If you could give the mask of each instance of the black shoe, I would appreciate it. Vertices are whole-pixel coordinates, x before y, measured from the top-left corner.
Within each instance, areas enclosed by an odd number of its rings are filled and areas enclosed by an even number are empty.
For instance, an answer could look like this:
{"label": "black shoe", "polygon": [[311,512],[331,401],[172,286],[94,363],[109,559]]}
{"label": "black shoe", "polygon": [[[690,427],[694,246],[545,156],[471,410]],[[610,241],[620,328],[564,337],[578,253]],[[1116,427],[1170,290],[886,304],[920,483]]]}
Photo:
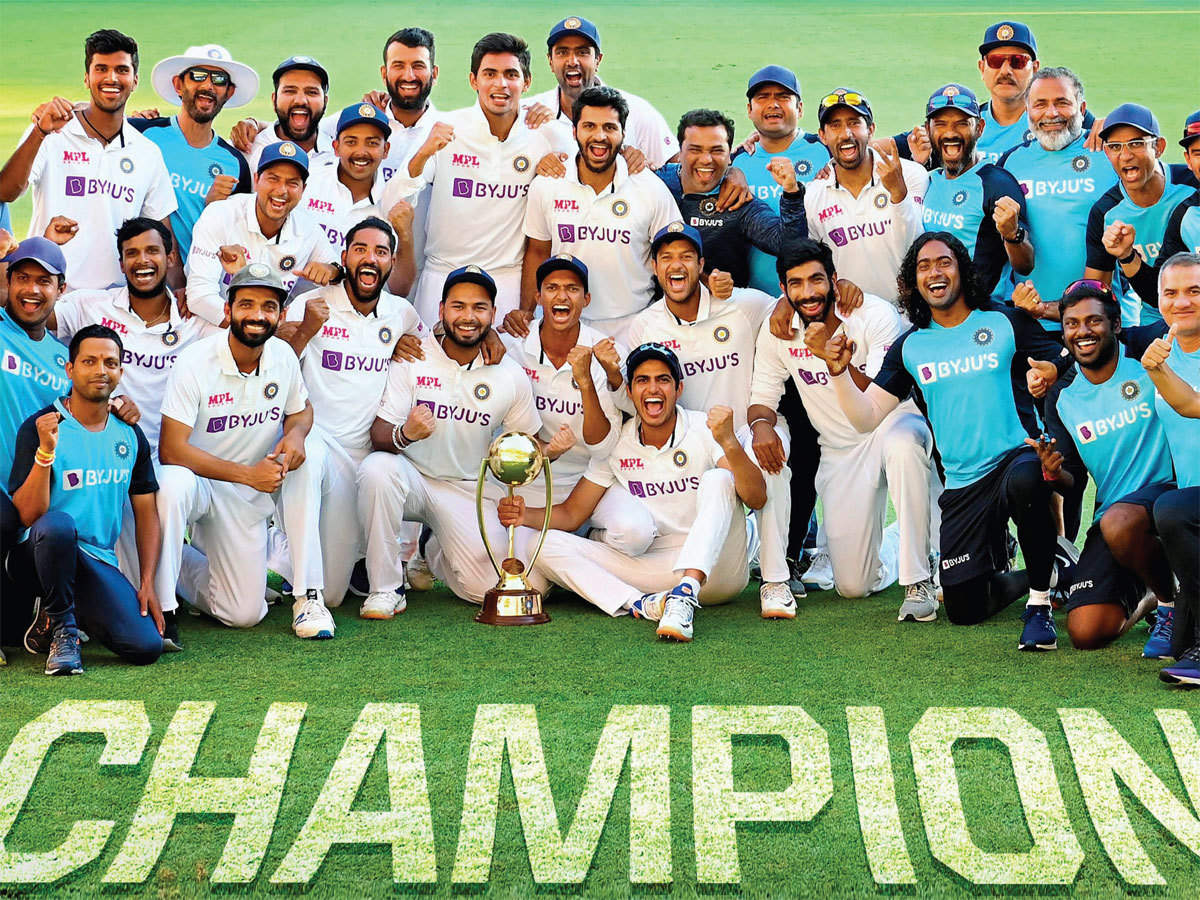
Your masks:
{"label": "black shoe", "polygon": [[50,617],[42,607],[42,597],[35,597],[34,603],[33,620],[26,632],[24,638],[24,647],[31,654],[46,654],[50,651],[54,630],[53,623]]}
{"label": "black shoe", "polygon": [[61,626],[54,631],[49,648],[49,652],[45,669],[45,674],[54,676],[82,674],[84,670],[82,664],[79,638],[74,629]]}
{"label": "black shoe", "polygon": [[177,620],[177,610],[173,610],[168,612],[163,612],[164,623],[163,636],[163,648],[165,652],[182,652],[184,648],[180,640],[179,636]]}

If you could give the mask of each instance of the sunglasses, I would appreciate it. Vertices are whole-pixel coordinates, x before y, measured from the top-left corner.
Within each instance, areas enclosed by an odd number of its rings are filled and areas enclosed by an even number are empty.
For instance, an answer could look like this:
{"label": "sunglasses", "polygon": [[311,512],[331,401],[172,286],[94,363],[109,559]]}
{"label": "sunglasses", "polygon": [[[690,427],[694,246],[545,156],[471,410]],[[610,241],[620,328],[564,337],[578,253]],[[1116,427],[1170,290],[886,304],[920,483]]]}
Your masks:
{"label": "sunglasses", "polygon": [[1115,154],[1120,154],[1124,149],[1128,148],[1131,152],[1148,151],[1153,148],[1157,141],[1155,137],[1148,136],[1141,138],[1135,139],[1123,142],[1117,142],[1105,141],[1104,148],[1109,152]]}
{"label": "sunglasses", "polygon": [[1185,128],[1183,136],[1189,136],[1200,135],[1200,121],[1189,123]]}
{"label": "sunglasses", "polygon": [[929,112],[951,107],[962,109],[969,112],[973,116],[977,115],[976,102],[965,94],[943,95],[934,96],[928,103],[927,108]]}
{"label": "sunglasses", "polygon": [[853,106],[863,105],[867,103],[866,98],[858,92],[836,92],[827,95],[820,100],[820,108],[825,109],[842,104]]}
{"label": "sunglasses", "polygon": [[1011,54],[995,53],[990,53],[985,55],[984,59],[988,67],[995,70],[1002,68],[1007,61],[1012,70],[1024,70],[1032,61],[1031,55],[1016,53]]}
{"label": "sunglasses", "polygon": [[1116,302],[1114,295],[1110,287],[1099,280],[1091,279],[1079,279],[1067,286],[1063,293],[1063,300],[1078,292],[1098,293],[1105,301]]}
{"label": "sunglasses", "polygon": [[193,82],[198,83],[202,83],[206,81],[211,81],[212,85],[216,87],[222,87],[231,83],[231,78],[227,73],[196,68],[186,70],[185,74]]}

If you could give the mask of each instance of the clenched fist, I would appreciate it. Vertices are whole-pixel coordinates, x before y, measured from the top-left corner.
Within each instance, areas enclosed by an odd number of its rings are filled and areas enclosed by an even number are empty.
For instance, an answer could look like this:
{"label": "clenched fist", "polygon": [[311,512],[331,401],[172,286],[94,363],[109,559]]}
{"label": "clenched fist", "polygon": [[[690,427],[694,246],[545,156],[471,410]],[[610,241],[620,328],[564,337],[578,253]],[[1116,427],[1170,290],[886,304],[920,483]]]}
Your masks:
{"label": "clenched fist", "polygon": [[1009,196],[1000,196],[995,203],[993,213],[993,221],[998,233],[1003,239],[1011,241],[1016,235],[1019,229],[1019,218],[1020,208],[1018,202]]}
{"label": "clenched fist", "polygon": [[557,459],[573,447],[577,442],[577,438],[570,426],[563,423],[544,449],[546,453],[552,461]]}
{"label": "clenched fist", "polygon": [[732,409],[726,406],[717,405],[710,409],[707,416],[707,425],[717,443],[723,448],[737,443],[734,431],[734,422]]}
{"label": "clenched fist", "polygon": [[411,442],[419,441],[428,437],[433,433],[435,426],[435,418],[432,410],[426,404],[416,404],[410,412],[403,426],[404,437]]}
{"label": "clenched fist", "polygon": [[39,438],[40,449],[46,453],[55,453],[59,432],[59,426],[62,416],[59,412],[53,410],[38,417],[35,421],[35,425]]}
{"label": "clenched fist", "polygon": [[592,348],[582,345],[578,345],[568,350],[567,361],[571,368],[573,377],[576,385],[582,388],[586,385],[592,385],[593,381],[591,373]]}
{"label": "clenched fist", "polygon": [[238,179],[231,175],[220,174],[215,176],[205,198],[205,205],[215,202],[226,199],[231,196],[237,185]]}

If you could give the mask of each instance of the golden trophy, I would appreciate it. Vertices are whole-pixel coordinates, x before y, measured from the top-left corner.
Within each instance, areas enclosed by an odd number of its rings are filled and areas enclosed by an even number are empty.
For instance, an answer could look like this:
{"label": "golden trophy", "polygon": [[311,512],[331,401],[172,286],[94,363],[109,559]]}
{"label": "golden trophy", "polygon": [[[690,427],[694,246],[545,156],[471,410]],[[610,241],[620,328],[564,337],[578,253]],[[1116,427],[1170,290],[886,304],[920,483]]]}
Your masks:
{"label": "golden trophy", "polygon": [[[550,618],[543,610],[541,593],[528,583],[525,574],[534,564],[541,550],[550,523],[553,501],[550,462],[535,439],[527,434],[513,431],[504,433],[493,440],[481,465],[477,488],[477,507],[479,527],[485,548],[500,580],[495,587],[486,592],[481,610],[475,617],[475,621],[492,625],[529,625],[549,622]],[[546,486],[545,517],[537,546],[527,566],[514,556],[515,527],[508,527],[508,555],[500,564],[488,540],[484,511],[484,487],[489,470],[496,479],[508,487],[508,497],[513,497],[515,488],[532,483],[541,471],[544,475]]]}

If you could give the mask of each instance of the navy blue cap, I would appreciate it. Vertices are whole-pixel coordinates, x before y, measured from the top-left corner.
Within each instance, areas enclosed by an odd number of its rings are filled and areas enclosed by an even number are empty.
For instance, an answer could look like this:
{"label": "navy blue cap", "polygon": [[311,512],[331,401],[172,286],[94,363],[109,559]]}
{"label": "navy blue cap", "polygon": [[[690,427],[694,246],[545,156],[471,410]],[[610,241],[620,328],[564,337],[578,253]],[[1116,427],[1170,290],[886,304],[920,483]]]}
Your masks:
{"label": "navy blue cap", "polygon": [[570,16],[553,25],[547,39],[547,47],[551,48],[562,38],[569,35],[581,36],[593,44],[597,51],[601,51],[599,32],[595,24],[586,19],[576,16]]}
{"label": "navy blue cap", "polygon": [[659,360],[666,364],[676,382],[682,381],[682,368],[677,355],[669,348],[660,342],[647,342],[633,349],[629,354],[626,360],[626,381],[631,384],[633,375],[641,364],[648,360]]}
{"label": "navy blue cap", "polygon": [[1104,120],[1104,127],[1100,132],[1101,139],[1106,139],[1108,134],[1120,126],[1132,126],[1148,135],[1157,137],[1161,135],[1161,131],[1158,121],[1149,108],[1134,103],[1127,103],[1117,106]]}
{"label": "navy blue cap", "polygon": [[927,102],[925,117],[929,119],[942,109],[955,108],[975,118],[981,117],[981,109],[976,96],[970,89],[961,84],[953,83],[942,86],[933,92]]}
{"label": "navy blue cap", "polygon": [[1185,121],[1182,138],[1179,142],[1180,146],[1189,147],[1190,143],[1200,137],[1200,111],[1196,111],[1187,117]]}
{"label": "navy blue cap", "polygon": [[65,258],[59,245],[42,236],[32,236],[23,241],[6,257],[1,261],[7,263],[10,267],[22,261],[31,260],[36,262],[49,273],[55,275],[65,275],[66,267]]}
{"label": "navy blue cap", "polygon": [[299,166],[306,180],[309,170],[308,157],[303,148],[291,141],[282,141],[267,145],[262,151],[255,174],[259,174],[271,165],[285,162]]}
{"label": "navy blue cap", "polygon": [[539,291],[545,278],[554,271],[572,271],[580,278],[585,293],[589,290],[588,271],[586,264],[575,256],[566,253],[562,253],[550,257],[539,265],[536,271],[536,284]]}
{"label": "navy blue cap", "polygon": [[701,255],[703,254],[703,242],[700,233],[696,228],[681,221],[675,221],[670,223],[655,234],[651,246],[651,257],[655,256],[659,248],[664,244],[680,238],[690,241]]}
{"label": "navy blue cap", "polygon": [[794,93],[797,97],[801,96],[800,84],[795,73],[785,67],[777,65],[768,65],[755,72],[749,79],[746,95],[748,99],[752,97],[760,85],[769,83],[778,85]]}
{"label": "navy blue cap", "polygon": [[296,55],[290,57],[279,64],[272,73],[273,84],[277,88],[282,75],[289,71],[300,69],[310,71],[318,75],[321,80],[323,89],[328,93],[329,85],[329,76],[327,70],[313,57],[302,55]]}
{"label": "navy blue cap", "polygon": [[838,107],[846,107],[864,116],[868,122],[873,122],[873,113],[865,95],[852,89],[838,87],[822,98],[818,106],[818,125],[823,126],[826,118]]}
{"label": "navy blue cap", "polygon": [[371,124],[379,128],[383,133],[385,139],[390,138],[391,128],[387,116],[383,111],[369,103],[359,103],[347,107],[341,111],[337,121],[336,132],[339,136],[346,129],[356,124],[365,123]]}
{"label": "navy blue cap", "polygon": [[984,55],[996,47],[1008,45],[1025,47],[1036,60],[1037,56],[1037,46],[1032,30],[1025,24],[1013,21],[1002,21],[988,27],[985,33],[983,42],[979,47],[980,55]]}
{"label": "navy blue cap", "polygon": [[497,293],[497,287],[495,281],[487,272],[477,265],[467,265],[453,270],[447,276],[442,289],[442,301],[444,302],[453,286],[460,283],[472,283],[485,288],[494,304]]}

